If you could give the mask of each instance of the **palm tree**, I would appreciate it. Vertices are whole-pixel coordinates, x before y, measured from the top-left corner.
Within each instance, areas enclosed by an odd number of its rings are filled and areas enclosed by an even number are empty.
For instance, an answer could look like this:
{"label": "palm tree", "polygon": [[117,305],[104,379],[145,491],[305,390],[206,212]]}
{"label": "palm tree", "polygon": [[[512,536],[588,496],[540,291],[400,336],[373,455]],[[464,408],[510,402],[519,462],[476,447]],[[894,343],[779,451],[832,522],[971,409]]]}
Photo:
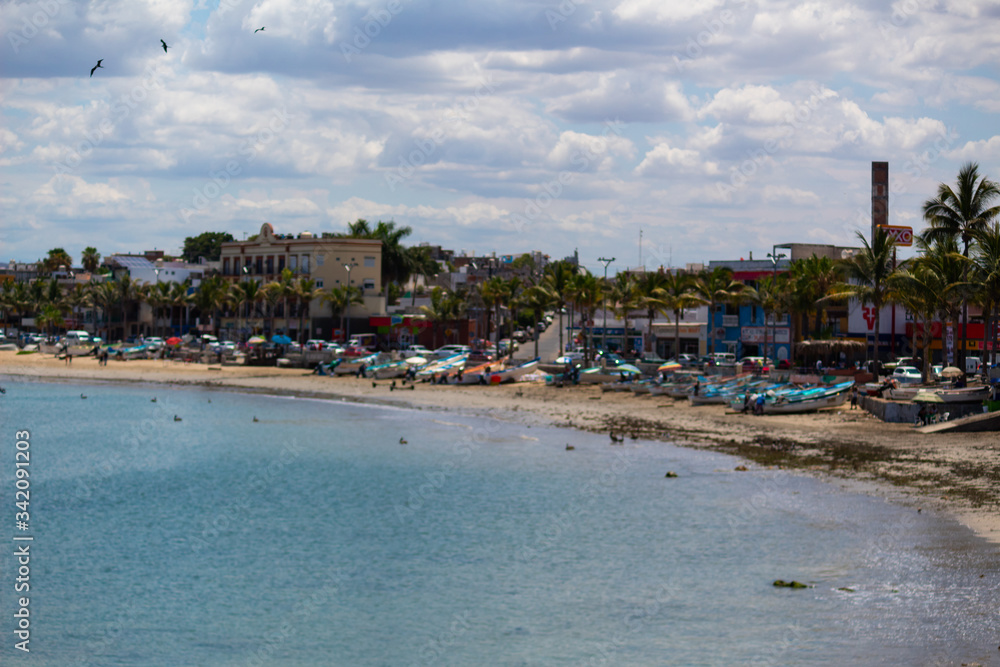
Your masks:
{"label": "palm tree", "polygon": [[716,267],[715,269],[702,271],[698,276],[694,286],[696,293],[709,307],[708,327],[709,341],[709,354],[713,354],[715,350],[716,313],[718,306],[736,302],[745,295],[746,285],[734,279],[732,270],[727,267]]}
{"label": "palm tree", "polygon": [[[507,304],[510,296],[507,283],[501,276],[494,276],[480,283],[479,292],[485,306],[492,309],[496,317],[495,340],[497,358],[500,359],[500,341],[502,337],[501,314],[501,308]],[[490,330],[490,322],[488,317],[486,330]]]}
{"label": "palm tree", "polygon": [[420,310],[433,323],[433,347],[437,348],[437,333],[440,326],[455,319],[458,315],[461,298],[439,287],[435,287],[431,292],[429,306],[421,306]]}
{"label": "palm tree", "polygon": [[[767,276],[759,280],[757,289],[747,288],[745,295],[748,300],[760,307],[764,315],[764,337],[763,348],[761,356],[768,358],[768,334],[769,328],[767,324],[769,315],[773,321],[778,314],[784,312],[788,309],[791,298],[788,282],[790,281],[788,274],[780,274],[776,276]],[[776,349],[776,341],[772,340],[771,345]],[[771,357],[771,364],[775,363],[776,359]],[[772,357],[777,357],[776,350]]]}
{"label": "palm tree", "polygon": [[[440,266],[438,262],[430,257],[431,249],[426,246],[414,246],[406,249],[411,267],[412,275],[424,277],[425,285],[429,279],[437,275],[440,271]],[[416,284],[411,291],[411,305],[415,305],[416,291]]]}
{"label": "palm tree", "polygon": [[673,354],[675,359],[679,359],[680,351],[680,340],[679,325],[684,310],[709,303],[704,297],[698,294],[696,285],[697,281],[694,275],[676,270],[664,272],[663,285],[659,288],[657,293],[663,304],[663,308],[674,315],[675,335]]}
{"label": "palm tree", "polygon": [[184,315],[180,329],[182,332],[186,330],[188,307],[192,301],[189,292],[191,285],[190,279],[186,279],[183,283],[171,283],[170,293],[168,301],[171,313],[168,319],[168,324],[172,331],[173,315],[173,308],[184,308]]}
{"label": "palm tree", "polygon": [[159,332],[157,332],[157,325],[162,318],[163,310],[172,303],[171,292],[171,283],[167,282],[156,282],[156,283],[144,286],[143,293],[144,299],[151,307],[153,311],[153,315],[154,325],[153,329],[155,333],[162,333],[162,325]]}
{"label": "palm tree", "polygon": [[535,285],[524,290],[521,301],[525,309],[529,310],[533,314],[534,344],[534,357],[539,357],[538,347],[539,343],[539,338],[538,323],[544,315],[545,311],[552,305],[554,298],[551,292],[544,285]]}
{"label": "palm tree", "polygon": [[826,319],[826,308],[830,301],[825,299],[830,293],[833,286],[843,282],[843,276],[842,267],[831,258],[826,256],[821,257],[814,254],[811,257],[793,262],[792,276],[800,279],[794,287],[795,291],[801,290],[803,301],[811,301],[811,305],[815,308],[815,323],[814,336],[818,338],[821,334],[823,323]]}
{"label": "palm tree", "polygon": [[931,359],[930,345],[932,336],[931,325],[939,310],[940,294],[948,289],[940,275],[928,263],[916,259],[908,267],[894,273],[890,279],[891,288],[897,301],[905,307],[914,316],[913,337],[913,349],[916,350],[917,320],[922,320],[921,343],[920,347],[923,351],[922,381],[926,382],[930,373]]}
{"label": "palm tree", "polygon": [[88,247],[83,250],[81,257],[82,265],[85,271],[92,273],[96,272],[99,265],[101,256],[95,247]]}
{"label": "palm tree", "polygon": [[957,239],[947,238],[928,244],[923,238],[918,238],[917,243],[922,254],[916,261],[928,267],[934,275],[933,294],[942,320],[957,325],[961,318],[963,305],[971,291],[971,285],[965,279],[967,272],[969,261],[959,250]]}
{"label": "palm tree", "polygon": [[74,315],[78,311],[84,310],[93,305],[92,296],[87,286],[83,284],[75,284],[65,296],[65,301],[70,310],[70,313]]}
{"label": "palm tree", "polygon": [[[969,162],[962,166],[958,175],[957,190],[944,183],[939,185],[937,197],[926,201],[923,206],[923,216],[930,226],[922,235],[930,242],[957,237],[961,239],[963,256],[968,258],[970,245],[978,232],[985,230],[990,222],[1000,214],[1000,205],[991,206],[992,202],[1000,197],[1000,185],[984,176],[980,177],[977,163]],[[960,368],[964,368],[968,319],[967,303],[963,303],[961,341],[958,359]],[[967,280],[967,276],[963,276],[963,281]]]}
{"label": "palm tree", "polygon": [[[298,280],[295,284],[295,296],[298,302],[299,327],[298,331],[299,343],[303,345],[304,321],[305,315],[309,311],[311,302],[316,299],[322,296],[323,290],[316,287],[316,281],[312,279],[303,277]],[[310,315],[310,322],[309,329],[312,330],[312,320]]]}
{"label": "palm tree", "polygon": [[63,266],[68,270],[72,268],[72,257],[62,248],[56,248],[49,251],[47,257],[43,262],[43,269],[48,272],[58,271]]}
{"label": "palm tree", "polygon": [[569,286],[575,269],[573,264],[564,260],[560,260],[547,265],[544,270],[543,283],[553,298],[552,306],[556,309],[558,320],[559,346],[559,355],[563,354],[564,350],[563,339],[563,311],[568,301]]}
{"label": "palm tree", "polygon": [[46,329],[50,338],[53,334],[54,328],[63,327],[65,323],[62,310],[57,303],[47,303],[42,306],[40,311],[36,318],[37,327]]}
{"label": "palm tree", "polygon": [[122,275],[118,280],[114,281],[116,292],[116,298],[121,311],[123,332],[121,340],[126,341],[129,335],[129,321],[128,316],[131,309],[137,303],[142,300],[142,284],[137,280],[132,279],[129,275]]}
{"label": "palm tree", "polygon": [[846,259],[840,260],[839,264],[848,280],[853,282],[842,282],[832,287],[830,295],[824,298],[829,301],[845,298],[855,298],[864,306],[870,304],[874,311],[874,377],[878,379],[880,312],[883,307],[892,301],[889,279],[893,272],[893,243],[884,229],[876,228],[871,244],[861,232],[856,233],[863,246],[860,252]]}
{"label": "palm tree", "polygon": [[244,321],[249,322],[255,313],[257,304],[264,299],[264,291],[258,281],[252,279],[238,282],[232,284],[229,291],[230,301],[235,307],[237,311],[243,309]]}
{"label": "palm tree", "polygon": [[278,279],[274,284],[274,289],[280,297],[282,301],[282,311],[285,321],[285,325],[284,330],[286,334],[290,331],[289,322],[290,312],[288,300],[296,298],[296,282],[293,274],[290,269],[286,268],[282,270]]}
{"label": "palm tree", "polygon": [[996,362],[996,349],[997,337],[995,333],[991,335],[991,330],[995,332],[997,309],[1000,304],[1000,223],[993,223],[975,234],[973,253],[973,278],[971,282],[978,287],[977,300],[983,308],[984,324],[983,350],[985,363],[986,350],[992,350],[992,363]]}
{"label": "palm tree", "polygon": [[227,281],[221,275],[214,275],[203,279],[198,289],[193,296],[192,301],[202,317],[209,317],[214,335],[218,335],[219,329],[218,312],[227,302],[229,293]]}
{"label": "palm tree", "polygon": [[592,319],[597,308],[602,302],[603,293],[601,281],[588,271],[584,271],[574,275],[570,285],[569,297],[583,324],[582,328],[585,358],[588,363],[592,360],[591,351],[592,335],[588,324]]}
{"label": "palm tree", "polygon": [[639,297],[635,277],[629,270],[616,274],[614,281],[608,285],[608,295],[610,296],[612,313],[623,321],[624,325],[623,343],[621,353],[626,354],[630,351],[628,347],[629,315],[639,306]]}
{"label": "palm tree", "polygon": [[332,287],[324,292],[321,296],[322,301],[330,305],[332,317],[340,317],[340,329],[344,331],[344,315],[351,304],[363,304],[363,299],[358,288],[350,285]]}
{"label": "palm tree", "polygon": [[[111,322],[113,309],[118,302],[117,289],[116,283],[108,281],[97,283],[91,283],[91,291],[93,304],[101,309],[104,323],[104,338],[106,342],[110,340]],[[96,317],[95,315],[95,331],[98,331]]]}

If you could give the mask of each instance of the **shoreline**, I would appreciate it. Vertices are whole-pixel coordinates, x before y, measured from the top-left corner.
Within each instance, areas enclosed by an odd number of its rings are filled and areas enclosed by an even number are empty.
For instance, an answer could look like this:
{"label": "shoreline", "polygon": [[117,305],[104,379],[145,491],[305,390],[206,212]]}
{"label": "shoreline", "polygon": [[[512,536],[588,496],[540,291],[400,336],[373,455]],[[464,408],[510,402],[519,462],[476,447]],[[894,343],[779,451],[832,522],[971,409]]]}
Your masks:
{"label": "shoreline", "polygon": [[602,394],[598,386],[548,387],[538,383],[518,383],[491,387],[420,384],[404,393],[389,392],[389,379],[375,383],[350,376],[318,377],[303,369],[205,365],[156,360],[112,361],[102,368],[93,357],[76,357],[74,366],[47,355],[0,352],[0,373],[7,387],[20,378],[42,381],[155,384],[366,403],[477,414],[489,413],[524,425],[543,424],[603,433],[613,430],[628,437],[732,454],[757,465],[801,470],[834,481],[847,479],[872,489],[871,494],[949,515],[989,542],[1000,545],[1000,434],[984,433],[919,435],[909,425],[885,423],[863,411],[843,408],[807,414],[751,416],[727,412],[725,406],[692,406],[686,401],[613,392]]}

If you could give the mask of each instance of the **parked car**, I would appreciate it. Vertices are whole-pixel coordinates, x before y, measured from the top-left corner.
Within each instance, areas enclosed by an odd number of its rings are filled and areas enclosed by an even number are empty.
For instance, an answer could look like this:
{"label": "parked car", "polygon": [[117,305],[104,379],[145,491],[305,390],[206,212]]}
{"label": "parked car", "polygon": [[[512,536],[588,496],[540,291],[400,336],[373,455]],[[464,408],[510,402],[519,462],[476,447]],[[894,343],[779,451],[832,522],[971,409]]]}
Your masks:
{"label": "parked car", "polygon": [[162,337],[148,337],[144,339],[144,344],[151,350],[158,350],[162,348],[165,343]]}
{"label": "parked car", "polygon": [[412,345],[401,351],[401,355],[406,358],[417,356],[427,358],[434,354],[423,345],[415,344],[417,345]]}
{"label": "parked car", "polygon": [[897,366],[893,372],[891,378],[901,383],[920,383],[922,380],[921,372],[916,368],[912,366]]}
{"label": "parked car", "polygon": [[743,373],[744,372],[752,372],[757,369],[759,369],[763,372],[769,372],[771,361],[769,358],[757,356],[747,356],[739,360],[739,365]]}
{"label": "parked car", "polygon": [[679,355],[676,360],[682,367],[689,368],[697,367],[699,363],[697,356],[692,354],[685,353]]}
{"label": "parked car", "polygon": [[564,355],[556,359],[554,363],[563,365],[568,364],[574,365],[585,360],[585,355],[581,352],[569,352]]}
{"label": "parked car", "polygon": [[519,345],[517,341],[509,338],[504,338],[499,341],[500,353],[506,354],[510,350],[516,351],[519,349]]}
{"label": "parked car", "polygon": [[456,355],[456,354],[469,353],[470,349],[468,345],[452,344],[443,346],[433,351],[433,356],[437,359],[441,359]]}
{"label": "parked car", "polygon": [[318,351],[323,349],[327,342],[322,340],[316,339],[311,339],[305,342],[305,349],[311,351]]}

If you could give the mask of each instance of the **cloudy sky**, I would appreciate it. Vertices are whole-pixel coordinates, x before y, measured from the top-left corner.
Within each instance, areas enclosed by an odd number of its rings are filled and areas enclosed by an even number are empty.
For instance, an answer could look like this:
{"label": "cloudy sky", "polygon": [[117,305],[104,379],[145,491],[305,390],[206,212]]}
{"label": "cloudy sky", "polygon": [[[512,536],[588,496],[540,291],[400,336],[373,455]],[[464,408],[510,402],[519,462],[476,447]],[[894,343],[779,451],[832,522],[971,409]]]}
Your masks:
{"label": "cloudy sky", "polygon": [[94,244],[102,254],[159,248],[178,252],[185,237],[209,230],[254,234],[266,220],[279,232],[339,231],[358,217],[412,226],[411,241],[502,255],[539,249],[558,259],[578,248],[583,263],[596,271],[601,254],[618,258],[611,270],[640,263],[652,266],[744,257],[786,242],[854,244],[854,232],[869,225],[871,161],[890,162],[890,223],[921,228],[920,204],[970,160],[1000,180],[1000,1],[790,2],[767,0],[479,0],[196,0],[1,0],[0,5],[0,211],[0,259],[34,260],[60,245],[78,260],[83,247]]}

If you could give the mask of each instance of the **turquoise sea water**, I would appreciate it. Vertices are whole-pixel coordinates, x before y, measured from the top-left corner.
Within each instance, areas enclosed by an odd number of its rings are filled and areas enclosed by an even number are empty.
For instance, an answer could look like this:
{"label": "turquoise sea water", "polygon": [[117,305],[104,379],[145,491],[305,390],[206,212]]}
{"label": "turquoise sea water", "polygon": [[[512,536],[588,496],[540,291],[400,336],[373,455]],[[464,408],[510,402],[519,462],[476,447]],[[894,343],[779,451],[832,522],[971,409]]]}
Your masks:
{"label": "turquoise sea water", "polygon": [[[2,664],[61,665],[926,665],[995,664],[999,655],[998,551],[951,522],[802,476],[774,470],[733,471],[737,458],[637,440],[611,447],[607,437],[470,416],[335,402],[146,386],[83,385],[4,381],[0,474],[4,488],[2,581]],[[14,650],[14,430],[31,430],[31,654]],[[780,578],[814,585],[802,590],[777,589],[770,584]]]}

